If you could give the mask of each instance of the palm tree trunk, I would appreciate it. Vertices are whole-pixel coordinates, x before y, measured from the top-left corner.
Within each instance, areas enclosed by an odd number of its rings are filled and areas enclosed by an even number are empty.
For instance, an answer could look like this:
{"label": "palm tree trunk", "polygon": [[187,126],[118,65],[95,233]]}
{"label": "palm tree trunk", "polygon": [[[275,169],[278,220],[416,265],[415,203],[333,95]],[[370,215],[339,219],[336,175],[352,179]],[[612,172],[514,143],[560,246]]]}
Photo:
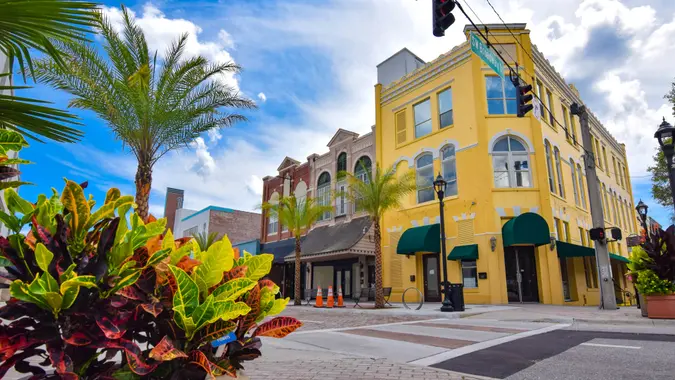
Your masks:
{"label": "palm tree trunk", "polygon": [[294,301],[294,305],[302,305],[301,294],[301,253],[300,238],[296,236],[295,241],[295,270]]}
{"label": "palm tree trunk", "polygon": [[375,219],[374,224],[375,254],[375,308],[384,308],[383,278],[383,262],[381,244],[381,235],[379,219]]}
{"label": "palm tree trunk", "polygon": [[[149,209],[149,199],[152,182],[152,166],[148,163],[141,162],[139,161],[135,178],[136,191],[135,202],[138,207],[136,211],[143,221],[147,220]],[[169,228],[173,228],[173,226],[169,226]]]}

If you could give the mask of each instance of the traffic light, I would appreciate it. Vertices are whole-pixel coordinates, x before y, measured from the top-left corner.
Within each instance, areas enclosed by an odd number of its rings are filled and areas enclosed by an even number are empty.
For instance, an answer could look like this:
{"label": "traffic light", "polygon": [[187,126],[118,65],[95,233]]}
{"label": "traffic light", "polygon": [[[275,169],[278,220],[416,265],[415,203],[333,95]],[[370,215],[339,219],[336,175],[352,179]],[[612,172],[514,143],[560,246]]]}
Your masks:
{"label": "traffic light", "polygon": [[532,85],[528,84],[522,85],[517,84],[516,88],[517,108],[517,117],[524,117],[527,113],[533,109],[533,104],[528,103],[532,101],[533,97],[531,93],[532,89]]}
{"label": "traffic light", "polygon": [[605,238],[605,230],[602,228],[593,228],[589,231],[591,240],[595,241],[600,240],[604,240]]}
{"label": "traffic light", "polygon": [[455,6],[455,0],[432,0],[433,14],[433,35],[437,37],[441,37],[445,35],[445,30],[452,25],[455,21],[455,17],[451,13]]}
{"label": "traffic light", "polygon": [[620,228],[614,227],[615,228],[611,228],[610,231],[612,239],[616,241],[620,241],[622,238],[622,233]]}

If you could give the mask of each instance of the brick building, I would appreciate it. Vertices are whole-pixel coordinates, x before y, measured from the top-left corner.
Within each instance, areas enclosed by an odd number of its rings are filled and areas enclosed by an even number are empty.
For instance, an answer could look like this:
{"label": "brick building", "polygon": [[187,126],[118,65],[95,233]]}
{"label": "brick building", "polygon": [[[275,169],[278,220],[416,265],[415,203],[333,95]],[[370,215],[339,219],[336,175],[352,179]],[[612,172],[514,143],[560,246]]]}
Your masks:
{"label": "brick building", "polygon": [[216,232],[220,236],[227,235],[232,244],[250,241],[258,238],[260,233],[261,214],[214,206],[209,206],[200,210],[192,210],[183,208],[183,190],[168,188],[167,191],[164,215],[168,219],[167,223],[176,238],[190,236],[196,233],[208,232],[206,233]]}

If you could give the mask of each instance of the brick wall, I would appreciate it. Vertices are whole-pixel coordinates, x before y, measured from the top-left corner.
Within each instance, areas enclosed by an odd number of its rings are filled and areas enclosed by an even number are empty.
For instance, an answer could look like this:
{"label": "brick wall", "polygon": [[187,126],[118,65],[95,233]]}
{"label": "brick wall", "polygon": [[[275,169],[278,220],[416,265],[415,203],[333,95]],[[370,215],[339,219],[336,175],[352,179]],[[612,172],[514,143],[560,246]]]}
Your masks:
{"label": "brick wall", "polygon": [[176,210],[183,207],[183,203],[184,191],[179,189],[167,188],[167,190],[165,202],[164,217],[167,218],[167,228],[174,229]]}
{"label": "brick wall", "polygon": [[221,235],[226,233],[232,244],[248,241],[258,238],[261,228],[261,214],[257,213],[247,212],[235,210],[233,212],[229,212],[210,210],[209,221],[209,232],[217,232]]}
{"label": "brick wall", "polygon": [[[289,194],[294,193],[298,185],[301,181],[305,184],[309,191],[310,185],[309,181],[310,175],[310,165],[306,162],[300,165],[294,165],[279,172],[278,176],[265,177],[263,188],[262,203],[268,202],[274,192],[278,193],[279,197],[283,197],[285,193]],[[281,226],[279,226],[279,230],[271,233],[267,229],[267,219],[266,215],[261,215],[261,226],[258,236],[263,243],[287,239],[291,237],[290,232],[281,232]],[[285,176],[287,173],[291,178],[289,191],[284,192],[284,181],[281,177]]]}

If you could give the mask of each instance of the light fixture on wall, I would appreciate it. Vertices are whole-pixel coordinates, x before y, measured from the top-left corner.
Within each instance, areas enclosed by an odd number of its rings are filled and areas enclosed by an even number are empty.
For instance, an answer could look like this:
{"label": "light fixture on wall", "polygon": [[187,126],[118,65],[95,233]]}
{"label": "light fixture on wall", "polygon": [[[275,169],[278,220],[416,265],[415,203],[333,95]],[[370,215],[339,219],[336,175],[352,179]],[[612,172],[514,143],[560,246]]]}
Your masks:
{"label": "light fixture on wall", "polygon": [[493,253],[496,249],[497,243],[497,238],[494,236],[490,238],[490,244],[491,250]]}
{"label": "light fixture on wall", "polygon": [[550,239],[550,250],[553,251],[555,249],[556,245],[556,241],[555,237],[551,236]]}

